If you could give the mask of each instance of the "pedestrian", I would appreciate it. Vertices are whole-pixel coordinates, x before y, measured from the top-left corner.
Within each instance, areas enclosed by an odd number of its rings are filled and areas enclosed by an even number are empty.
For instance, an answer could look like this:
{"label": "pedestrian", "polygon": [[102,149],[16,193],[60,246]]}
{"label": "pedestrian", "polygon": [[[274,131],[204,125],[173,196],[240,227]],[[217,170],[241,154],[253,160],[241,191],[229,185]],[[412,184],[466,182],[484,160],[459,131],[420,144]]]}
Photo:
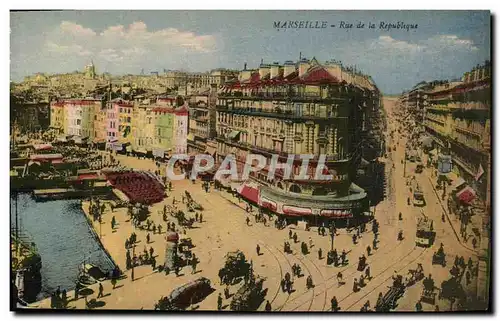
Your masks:
{"label": "pedestrian", "polygon": [[158,226],[158,234],[161,234],[162,227],[160,223]]}
{"label": "pedestrian", "polygon": [[114,229],[116,224],[116,221],[115,216],[113,216],[111,222],[112,229]]}
{"label": "pedestrian", "polygon": [[343,250],[341,256],[342,265],[345,265],[346,263],[346,254],[345,250]]}
{"label": "pedestrian", "polygon": [[270,303],[268,299],[266,303],[265,310],[267,312],[271,312],[272,310],[271,304]]}
{"label": "pedestrian", "polygon": [[111,279],[111,283],[113,287],[111,288],[114,289],[115,289],[117,281],[116,277],[114,277]]}
{"label": "pedestrian", "polygon": [[368,266],[367,266],[365,271],[365,275],[367,279],[371,279],[370,271],[370,267]]}
{"label": "pedestrian", "polygon": [[474,237],[472,240],[472,244],[474,249],[476,249],[477,243],[477,239]]}
{"label": "pedestrian", "polygon": [[320,261],[322,258],[322,250],[320,247],[318,250],[318,257]]}
{"label": "pedestrian", "polygon": [[311,249],[314,245],[313,241],[311,237],[309,237],[309,246]]}
{"label": "pedestrian", "polygon": [[103,289],[104,291],[102,283],[99,283],[99,289],[98,293],[97,298],[99,298],[103,297]]}
{"label": "pedestrian", "polygon": [[147,244],[151,243],[150,242],[150,234],[148,233],[146,237]]}
{"label": "pedestrian", "polygon": [[152,229],[153,227],[153,234],[157,234],[156,233],[157,228],[155,224],[154,223]]}
{"label": "pedestrian", "polygon": [[289,230],[289,239],[292,239],[293,237],[293,235],[292,230]]}
{"label": "pedestrian", "polygon": [[195,255],[193,253],[193,256],[191,260],[192,274],[195,274],[196,273],[196,269],[198,262],[198,261]]}
{"label": "pedestrian", "polygon": [[74,299],[75,301],[79,299],[79,292],[80,288],[80,284],[77,280],[75,288],[75,292]]}
{"label": "pedestrian", "polygon": [[378,239],[374,238],[373,242],[372,246],[373,244],[373,249],[376,250],[377,248],[377,240]]}
{"label": "pedestrian", "polygon": [[283,278],[280,283],[281,288],[284,293],[286,290],[285,285],[285,281]]}
{"label": "pedestrian", "polygon": [[466,271],[466,285],[469,285],[471,281],[471,275],[470,271]]}
{"label": "pedestrian", "polygon": [[247,215],[246,222],[247,226],[249,226],[250,220],[248,216]]}
{"label": "pedestrian", "polygon": [[368,245],[366,250],[367,252],[367,256],[370,256],[371,254],[371,247],[369,246]]}
{"label": "pedestrian", "polygon": [[339,288],[343,283],[343,277],[342,272],[339,271],[337,274],[337,279]]}
{"label": "pedestrian", "polygon": [[221,293],[219,293],[217,301],[217,308],[219,311],[222,310],[222,297]]}
{"label": "pedestrian", "polygon": [[416,303],[415,307],[417,312],[421,312],[422,310],[422,305],[420,300]]}
{"label": "pedestrian", "polygon": [[66,307],[67,303],[67,293],[66,289],[63,289],[62,291],[61,300],[63,307]]}
{"label": "pedestrian", "polygon": [[154,250],[151,246],[149,252],[150,253],[150,257],[152,258],[154,253]]}
{"label": "pedestrian", "polygon": [[200,223],[204,222],[203,221],[203,216],[201,212],[199,217],[200,219]]}
{"label": "pedestrian", "polygon": [[260,247],[257,243],[256,250],[257,253],[259,257],[260,255]]}
{"label": "pedestrian", "polygon": [[225,299],[229,299],[230,295],[229,287],[227,284],[224,290],[224,293]]}
{"label": "pedestrian", "polygon": [[296,231],[293,235],[293,237],[294,243],[297,243],[298,239],[298,238]]}
{"label": "pedestrian", "polygon": [[195,216],[195,221],[198,221],[198,214],[196,211]]}

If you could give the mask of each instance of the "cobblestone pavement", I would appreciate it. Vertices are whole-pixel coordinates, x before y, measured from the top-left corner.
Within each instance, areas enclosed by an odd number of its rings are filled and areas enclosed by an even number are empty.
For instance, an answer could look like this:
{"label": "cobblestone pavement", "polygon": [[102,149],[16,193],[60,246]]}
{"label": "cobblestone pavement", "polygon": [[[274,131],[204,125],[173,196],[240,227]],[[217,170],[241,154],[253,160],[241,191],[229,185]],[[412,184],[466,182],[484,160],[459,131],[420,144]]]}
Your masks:
{"label": "cobblestone pavement", "polygon": [[[438,286],[449,277],[450,264],[444,267],[431,264],[433,252],[444,242],[447,262],[453,262],[455,255],[472,256],[476,263],[475,253],[458,241],[448,221],[441,222],[442,208],[428,178],[427,173],[415,175],[423,189],[427,204],[422,210],[405,204],[409,193],[403,173],[403,163],[405,140],[401,136],[396,150],[385,159],[388,184],[388,198],[376,206],[375,215],[380,224],[379,246],[367,259],[372,277],[358,293],[352,293],[353,278],[359,278],[362,272],[357,271],[358,259],[372,243],[374,237],[369,227],[354,246],[351,235],[343,228],[335,238],[334,247],[339,251],[348,250],[349,264],[340,268],[326,265],[326,254],[330,247],[330,236],[318,236],[316,227],[308,231],[296,230],[300,241],[295,245],[291,242],[293,254],[283,254],[283,244],[288,238],[289,228],[277,230],[272,222],[265,226],[245,212],[245,204],[226,192],[212,190],[208,193],[202,190],[199,180],[194,184],[186,180],[173,182],[173,192],[162,202],[150,207],[151,219],[155,225],[162,224],[162,234],[149,233],[152,241],[146,245],[147,232],[133,227],[124,209],[104,212],[102,224],[94,221],[94,228],[101,237],[102,243],[125,274],[114,290],[109,282],[103,282],[105,297],[97,298],[97,285],[91,286],[95,293],[88,296],[87,300],[96,299],[100,309],[153,309],[156,302],[177,287],[201,276],[210,279],[215,291],[200,303],[189,308],[199,310],[215,310],[217,306],[217,295],[225,290],[219,283],[218,272],[224,263],[224,257],[229,251],[241,250],[252,263],[256,274],[265,277],[264,286],[267,290],[267,295],[259,310],[263,310],[266,300],[270,300],[273,311],[321,311],[330,310],[330,301],[333,296],[337,297],[341,311],[359,311],[368,299],[373,307],[380,292],[385,293],[391,284],[394,271],[406,276],[409,269],[414,269],[418,263],[422,263],[426,275],[431,273]],[[179,209],[185,210],[185,205],[181,203],[181,196],[185,190],[189,191],[195,200],[204,207],[202,223],[195,223],[193,228],[179,231],[191,239],[196,246],[193,251],[199,259],[198,271],[193,275],[190,267],[184,267],[180,275],[153,272],[150,266],[135,267],[135,281],[131,277],[131,270],[125,270],[126,251],[124,242],[134,231],[139,241],[135,249],[136,255],[153,246],[158,266],[164,262],[166,224],[160,214],[164,204],[171,204],[174,196]],[[422,212],[433,220],[437,236],[434,247],[427,249],[415,246],[416,221]],[[422,292],[422,281],[406,290],[404,295],[398,302],[397,310],[413,312]],[[304,276],[294,280],[294,292],[290,294],[280,291],[280,281],[286,272],[292,272],[291,267],[295,262],[301,265]],[[138,169],[156,170],[155,162],[117,155],[121,165]],[[310,237],[314,244],[309,255],[301,255],[300,242],[309,240]],[[69,301],[68,308],[85,309],[85,299]],[[437,300],[441,312],[450,309],[450,303],[446,300]],[[32,305],[32,307],[50,307],[50,298]],[[383,101],[390,115],[395,103],[391,99]],[[306,290],[306,277],[311,276],[315,285],[311,290]],[[341,270],[346,284],[339,286],[336,276]],[[397,241],[397,232],[402,229],[405,237],[403,241]],[[113,231],[110,223],[113,215],[119,226]],[[423,304],[424,310],[434,311],[434,305]],[[407,174],[415,170],[410,162],[406,167]],[[235,293],[240,285],[230,286],[230,293]],[[250,226],[245,225],[247,214],[252,217]],[[323,260],[318,259],[318,248],[323,250]],[[224,300],[224,309],[228,310],[230,300]],[[256,253],[257,243],[261,247],[262,256]],[[403,221],[398,220],[398,212],[403,213]],[[74,298],[73,290],[68,297]],[[84,210],[89,204],[83,203]],[[190,217],[195,214],[186,212]]]}

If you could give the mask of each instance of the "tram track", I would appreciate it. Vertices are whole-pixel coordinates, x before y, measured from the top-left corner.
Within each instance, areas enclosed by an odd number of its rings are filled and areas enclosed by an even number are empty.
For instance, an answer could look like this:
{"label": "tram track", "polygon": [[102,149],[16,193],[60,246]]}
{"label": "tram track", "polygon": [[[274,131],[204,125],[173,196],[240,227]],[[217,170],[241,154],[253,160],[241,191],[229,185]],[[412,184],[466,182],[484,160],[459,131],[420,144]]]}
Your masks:
{"label": "tram track", "polygon": [[[326,299],[328,294],[328,290],[332,289],[333,288],[335,284],[328,286],[328,282],[335,278],[336,278],[336,273],[332,277],[325,279],[324,277],[324,283],[319,284],[325,286],[325,290],[319,293],[318,295],[325,293],[325,303],[323,307],[323,311],[326,304]],[[341,273],[344,273],[346,271],[353,270],[354,268],[354,272],[350,273],[347,277],[351,277],[352,276],[358,272],[357,269],[356,265],[349,265],[343,269],[340,270]],[[385,255],[393,251],[403,244],[404,243],[398,243],[396,246],[392,247],[384,252],[380,254],[379,253],[381,252],[377,252],[378,257],[377,260],[378,260],[383,258],[381,256]],[[304,297],[307,292],[303,292],[301,295],[296,297],[289,301],[289,303],[291,303]],[[299,307],[305,304],[307,300],[299,305]],[[375,263],[376,260],[371,261]],[[407,255],[406,253],[403,257]]]}
{"label": "tram track", "polygon": [[[363,300],[376,290],[380,288],[381,286],[385,284],[386,281],[392,278],[392,275],[383,280],[376,286],[356,301],[347,307],[345,310],[346,311],[348,310]],[[416,257],[406,264],[398,269],[394,270],[398,272],[399,272],[405,269],[410,265],[416,261],[422,256],[425,254],[428,249],[429,248],[427,248],[422,251]],[[379,276],[385,273],[388,269],[392,267],[398,263],[396,263],[388,267],[384,270],[381,272],[376,275]],[[352,293],[351,294],[339,301],[339,303],[343,301],[349,297]],[[417,247],[416,246],[412,249],[411,253],[413,253]],[[372,284],[371,281],[370,284]]]}

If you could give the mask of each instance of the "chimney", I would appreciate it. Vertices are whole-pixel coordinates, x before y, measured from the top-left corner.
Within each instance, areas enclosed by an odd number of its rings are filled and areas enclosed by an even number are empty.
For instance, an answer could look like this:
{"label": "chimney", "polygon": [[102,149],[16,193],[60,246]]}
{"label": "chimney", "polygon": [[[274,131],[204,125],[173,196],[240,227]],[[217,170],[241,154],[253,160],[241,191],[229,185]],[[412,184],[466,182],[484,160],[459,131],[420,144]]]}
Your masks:
{"label": "chimney", "polygon": [[310,66],[309,61],[305,58],[303,58],[299,63],[299,76],[301,76],[305,74],[309,68]]}
{"label": "chimney", "polygon": [[286,77],[292,73],[295,72],[295,64],[291,61],[286,61],[284,65],[284,72],[283,76]]}
{"label": "chimney", "polygon": [[272,66],[271,65],[270,74],[270,78],[273,79],[277,77],[279,73],[279,67],[280,67],[278,62],[274,62]]}
{"label": "chimney", "polygon": [[262,79],[266,76],[269,75],[270,71],[270,66],[266,64],[261,63],[261,64],[259,68],[259,73],[260,79]]}
{"label": "chimney", "polygon": [[245,61],[244,65],[244,69],[242,70],[246,70],[247,68],[247,64]]}

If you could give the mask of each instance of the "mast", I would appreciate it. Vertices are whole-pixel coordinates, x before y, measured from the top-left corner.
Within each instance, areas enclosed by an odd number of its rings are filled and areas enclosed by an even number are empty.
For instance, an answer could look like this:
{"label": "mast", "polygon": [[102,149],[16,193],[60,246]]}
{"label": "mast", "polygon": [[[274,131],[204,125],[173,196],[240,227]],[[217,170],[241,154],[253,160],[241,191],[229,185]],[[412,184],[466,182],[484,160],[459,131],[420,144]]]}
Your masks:
{"label": "mast", "polygon": [[15,191],[15,221],[16,219],[15,228],[15,233],[16,241],[15,239],[16,249],[16,255],[18,255],[19,245],[19,230],[18,225],[19,221],[18,214],[18,193],[19,192]]}

